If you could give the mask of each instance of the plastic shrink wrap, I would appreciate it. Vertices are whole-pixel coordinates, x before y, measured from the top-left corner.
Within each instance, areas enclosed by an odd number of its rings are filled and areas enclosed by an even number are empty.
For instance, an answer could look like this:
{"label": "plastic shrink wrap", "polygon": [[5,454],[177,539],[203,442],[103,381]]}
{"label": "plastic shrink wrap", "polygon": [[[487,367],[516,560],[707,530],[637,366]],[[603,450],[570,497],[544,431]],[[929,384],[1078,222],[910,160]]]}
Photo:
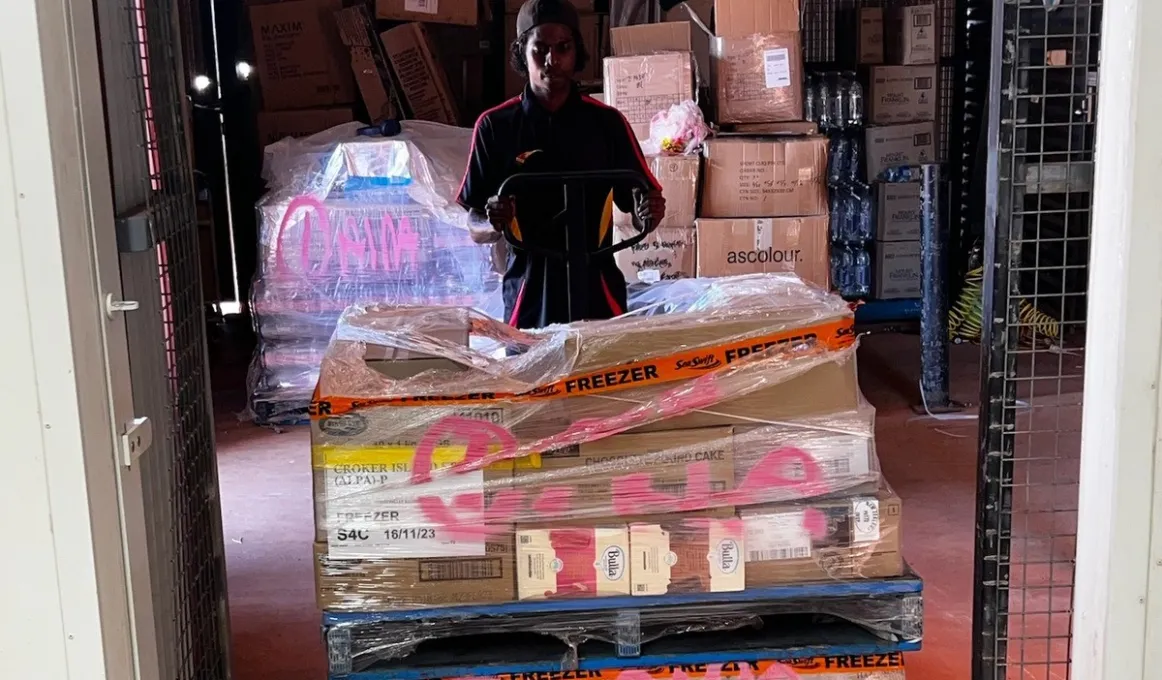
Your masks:
{"label": "plastic shrink wrap", "polygon": [[402,134],[389,138],[359,137],[359,124],[349,124],[300,140],[287,139],[267,147],[263,174],[272,190],[258,202],[259,259],[249,301],[259,344],[249,374],[250,408],[262,423],[292,422],[303,418],[318,375],[319,363],[341,312],[350,305],[370,304],[413,305],[451,305],[476,308],[487,314],[500,314],[499,275],[493,271],[489,249],[472,243],[467,228],[468,214],[454,202],[471,144],[471,130],[418,121],[404,121]]}
{"label": "plastic shrink wrap", "polygon": [[[844,301],[787,275],[758,276],[680,281],[637,297],[637,311],[615,319],[520,332],[465,308],[352,307],[345,312],[328,349],[310,411],[316,508],[316,574],[320,607],[336,612],[376,612],[579,598],[652,598],[705,593],[737,593],[790,583],[901,576],[901,502],[882,479],[874,450],[874,414],[856,385],[852,312]],[[772,608],[749,608],[741,596],[730,605],[651,609],[641,622],[642,636],[759,626]],[[462,620],[426,621],[418,615],[411,624],[359,623],[351,633],[369,660],[403,655],[423,639],[455,635]],[[867,601],[854,606],[782,602],[784,610],[842,616],[889,636],[916,636],[918,624],[894,602]],[[534,628],[573,644],[614,635],[616,612],[537,616]],[[515,617],[490,619],[490,630],[531,625]]]}

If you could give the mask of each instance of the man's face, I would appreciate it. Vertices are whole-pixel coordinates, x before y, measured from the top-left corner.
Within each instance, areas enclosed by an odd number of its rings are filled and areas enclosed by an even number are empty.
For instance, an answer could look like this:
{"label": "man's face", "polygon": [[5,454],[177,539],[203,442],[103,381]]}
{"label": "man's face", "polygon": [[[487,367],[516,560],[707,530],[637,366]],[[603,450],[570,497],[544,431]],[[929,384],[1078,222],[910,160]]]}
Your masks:
{"label": "man's face", "polygon": [[532,29],[527,43],[525,55],[529,72],[530,83],[536,89],[556,91],[570,86],[574,77],[577,53],[573,33],[568,27],[560,24],[543,24]]}

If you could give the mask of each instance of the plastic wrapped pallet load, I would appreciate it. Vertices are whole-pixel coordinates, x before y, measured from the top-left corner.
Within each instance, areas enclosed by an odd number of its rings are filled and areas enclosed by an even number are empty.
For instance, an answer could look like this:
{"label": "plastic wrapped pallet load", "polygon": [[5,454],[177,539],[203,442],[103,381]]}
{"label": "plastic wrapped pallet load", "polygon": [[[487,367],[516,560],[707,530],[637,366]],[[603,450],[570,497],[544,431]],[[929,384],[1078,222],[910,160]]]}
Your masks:
{"label": "plastic wrapped pallet load", "polygon": [[256,205],[259,227],[258,264],[249,300],[259,343],[249,376],[251,409],[265,422],[303,418],[318,376],[319,363],[342,311],[352,304],[458,305],[500,312],[499,277],[493,270],[490,253],[473,243],[466,228],[467,213],[453,202],[471,142],[471,130],[418,121],[404,121],[402,134],[388,138],[357,136],[358,124],[343,125],[302,140],[287,139],[267,147],[264,176],[272,190]]}
{"label": "plastic wrapped pallet load", "polygon": [[[818,580],[876,578],[901,574],[899,501],[882,479],[874,449],[874,411],[863,399],[856,384],[852,312],[843,301],[786,274],[675,282],[662,311],[653,306],[620,318],[521,332],[465,308],[352,307],[343,314],[326,354],[311,409],[316,509],[316,570],[320,606],[326,610],[368,612],[547,599],[657,596],[741,591]],[[690,606],[642,623],[643,634],[693,625],[708,630],[733,629],[761,615],[736,604]],[[538,618],[545,632],[574,642],[614,636],[615,612]],[[405,655],[419,639],[446,634],[452,623],[362,631],[380,655]],[[843,615],[875,628],[897,616],[859,607]],[[788,612],[815,605],[790,602]]]}

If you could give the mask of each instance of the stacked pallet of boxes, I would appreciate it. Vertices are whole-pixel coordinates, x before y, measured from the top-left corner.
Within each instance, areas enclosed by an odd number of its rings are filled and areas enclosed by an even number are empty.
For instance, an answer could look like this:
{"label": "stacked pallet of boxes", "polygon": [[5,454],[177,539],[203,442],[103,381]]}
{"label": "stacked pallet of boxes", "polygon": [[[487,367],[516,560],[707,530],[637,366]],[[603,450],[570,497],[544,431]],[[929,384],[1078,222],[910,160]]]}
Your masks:
{"label": "stacked pallet of boxes", "polygon": [[[369,612],[519,601],[753,591],[793,583],[901,576],[901,502],[881,478],[874,451],[873,414],[857,388],[851,311],[843,301],[784,274],[703,280],[661,316],[582,323],[525,333],[459,308],[351,308],[344,314],[325,358],[312,407],[312,455],[315,477],[318,602],[323,610]],[[409,654],[422,639],[454,634],[455,620],[401,628],[348,630],[358,667]],[[617,624],[614,612],[538,618],[536,631],[570,640],[607,639]],[[666,631],[732,629],[746,608],[738,603],[671,611]],[[860,609],[846,614],[857,621],[892,618]],[[496,632],[509,623],[495,618]]]}
{"label": "stacked pallet of boxes", "polygon": [[[640,144],[648,146],[651,119],[674,106],[694,99],[697,85],[690,25],[687,21],[618,28],[610,30],[611,56],[604,61],[604,102],[622,112]],[[666,155],[654,152],[647,160],[653,174],[660,184],[667,203],[666,214],[650,235],[636,246],[618,253],[616,257],[627,282],[647,284],[696,276],[695,221],[700,162],[696,154]],[[614,217],[617,240],[627,239],[636,231],[629,214],[616,211]]]}
{"label": "stacked pallet of boxes", "polygon": [[920,185],[916,182],[898,182],[902,179],[919,180],[914,176],[896,176],[895,168],[935,162],[938,145],[936,124],[938,108],[939,49],[938,10],[935,5],[915,5],[892,9],[866,8],[861,11],[861,36],[868,37],[876,34],[875,25],[881,22],[883,39],[877,51],[875,41],[867,40],[860,50],[861,61],[868,66],[867,112],[870,125],[866,132],[866,172],[868,181],[876,184],[877,210],[872,294],[877,300],[920,297]]}
{"label": "stacked pallet of boxes", "polygon": [[282,138],[306,136],[355,119],[352,106],[356,98],[355,86],[346,51],[339,40],[333,13],[342,7],[342,0],[251,0],[248,13],[251,25],[255,57],[254,72],[261,94],[262,107],[257,118],[259,141],[261,148]]}
{"label": "stacked pallet of boxes", "polygon": [[[608,14],[596,10],[607,8],[609,3],[603,3],[598,0],[570,0],[579,11],[581,37],[590,56],[589,62],[577,76],[580,85],[583,91],[600,91],[602,76],[602,57],[607,53],[608,41]],[[516,39],[516,19],[524,0],[505,0],[505,31],[504,46],[506,50]],[[518,96],[523,92],[526,82],[525,76],[518,73],[509,66],[506,59],[505,70],[504,93],[506,99]]]}
{"label": "stacked pallet of boxes", "polygon": [[717,276],[761,272],[794,272],[806,281],[825,288],[829,285],[828,197],[826,183],[828,140],[809,133],[815,126],[803,122],[803,69],[798,0],[715,0],[715,35],[711,48],[712,85],[717,122],[741,134],[713,139],[705,145],[705,165],[699,221],[698,275]]}

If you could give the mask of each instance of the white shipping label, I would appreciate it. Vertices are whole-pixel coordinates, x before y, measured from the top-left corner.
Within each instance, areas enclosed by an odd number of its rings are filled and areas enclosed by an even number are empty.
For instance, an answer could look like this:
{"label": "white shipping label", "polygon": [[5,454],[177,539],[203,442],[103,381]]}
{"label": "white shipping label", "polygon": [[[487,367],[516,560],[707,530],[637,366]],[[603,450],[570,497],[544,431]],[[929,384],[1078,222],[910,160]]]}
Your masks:
{"label": "white shipping label", "polygon": [[774,229],[772,220],[768,219],[756,219],[754,222],[754,247],[759,250],[767,249],[772,247]]}
{"label": "white shipping label", "polygon": [[[450,507],[454,498],[464,495],[482,495],[484,490],[484,470],[437,476],[428,484],[410,485],[411,470],[400,471],[389,465],[362,465],[327,469],[325,478],[328,555],[334,558],[394,558],[485,557],[484,537],[478,534],[462,535],[443,525],[429,520],[421,509],[419,499],[425,497],[437,497]],[[481,522],[483,517],[467,518],[462,510],[456,510],[456,516],[464,522]]]}
{"label": "white shipping label", "polygon": [[405,11],[421,13],[434,14],[438,13],[438,0],[404,0]]}
{"label": "white shipping label", "polygon": [[747,562],[798,559],[811,557],[811,536],[804,526],[805,515],[803,511],[788,511],[776,513],[744,517],[744,540]]}
{"label": "white shipping label", "polygon": [[639,281],[645,283],[651,284],[659,282],[661,279],[661,271],[657,269],[642,269],[637,274]]}
{"label": "white shipping label", "polygon": [[765,79],[765,84],[767,89],[787,87],[792,84],[789,52],[788,48],[778,48],[763,51]]}
{"label": "white shipping label", "polygon": [[837,435],[810,445],[806,448],[814,458],[827,478],[839,482],[848,481],[857,483],[870,474],[870,442],[868,437],[853,435]]}
{"label": "white shipping label", "polygon": [[860,498],[852,501],[852,539],[854,543],[865,543],[879,541],[881,537],[880,522],[880,512],[878,500],[873,498]]}

